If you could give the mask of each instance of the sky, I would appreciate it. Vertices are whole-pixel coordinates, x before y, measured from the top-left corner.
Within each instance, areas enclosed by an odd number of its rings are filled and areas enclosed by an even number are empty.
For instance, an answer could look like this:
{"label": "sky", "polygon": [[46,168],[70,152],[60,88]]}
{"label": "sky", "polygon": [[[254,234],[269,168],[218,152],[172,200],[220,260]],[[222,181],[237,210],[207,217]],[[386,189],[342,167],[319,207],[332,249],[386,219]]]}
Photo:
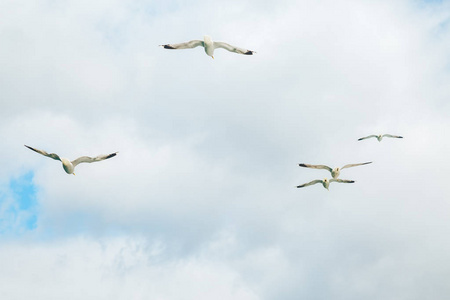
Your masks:
{"label": "sky", "polygon": [[[450,192],[446,187],[449,181],[450,77],[450,2],[410,0],[231,1],[64,0],[1,0],[0,5],[0,227],[0,299],[232,299],[241,300],[316,299],[446,299],[450,293]],[[186,50],[166,50],[157,45],[203,39],[203,35],[258,52],[252,56],[238,55],[218,48],[212,60],[201,48]],[[72,159],[85,155],[94,156],[118,151],[118,156],[102,162],[78,165],[75,176],[66,174],[59,163],[24,148],[24,144]],[[323,164],[333,167],[369,161],[373,164],[343,170],[339,178],[355,180],[353,184],[331,183],[329,191],[318,184],[300,190],[297,185],[331,176],[327,171],[299,168],[298,163]],[[381,133],[401,134],[404,139],[392,139],[357,141],[362,136]]]}

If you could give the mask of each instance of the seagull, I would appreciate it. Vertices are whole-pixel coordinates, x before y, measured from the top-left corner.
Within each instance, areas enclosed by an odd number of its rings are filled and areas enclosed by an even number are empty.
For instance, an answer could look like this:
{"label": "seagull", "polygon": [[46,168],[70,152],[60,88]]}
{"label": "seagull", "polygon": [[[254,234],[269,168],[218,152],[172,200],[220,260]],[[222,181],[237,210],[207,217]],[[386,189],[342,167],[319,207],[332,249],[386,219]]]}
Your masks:
{"label": "seagull", "polygon": [[356,182],[352,180],[334,179],[328,179],[326,178],[322,180],[315,180],[305,184],[297,186],[297,188],[300,188],[312,185],[319,183],[322,183],[323,187],[329,190],[329,184],[332,182],[348,183],[352,183]]}
{"label": "seagull", "polygon": [[299,166],[308,168],[319,169],[325,169],[331,172],[331,174],[334,179],[338,178],[342,169],[347,168],[363,165],[369,164],[373,162],[366,162],[364,163],[352,164],[348,164],[344,166],[341,168],[337,167],[333,169],[327,166],[323,165],[317,165],[303,164],[299,164]]}
{"label": "seagull", "polygon": [[171,44],[159,45],[166,49],[185,49],[194,48],[200,46],[204,47],[206,54],[214,59],[214,50],[217,48],[222,48],[235,53],[247,55],[254,55],[255,51],[248,50],[241,48],[222,42],[213,42],[210,36],[204,35],[204,41],[198,40],[193,40],[188,42],[176,44]]}
{"label": "seagull", "polygon": [[106,155],[101,155],[94,157],[83,156],[78,158],[75,160],[71,161],[68,159],[64,158],[60,158],[57,154],[53,153],[48,154],[46,151],[41,150],[25,145],[24,146],[38,153],[51,158],[55,160],[57,160],[61,161],[64,169],[67,174],[71,174],[75,175],[74,170],[74,169],[78,164],[83,163],[90,163],[104,160],[116,156],[117,152]]}
{"label": "seagull", "polygon": [[374,137],[377,138],[377,139],[380,143],[383,137],[398,138],[404,138],[401,136],[399,136],[387,134],[380,134],[378,135],[371,135],[364,137],[358,139],[358,142],[359,141],[370,138]]}

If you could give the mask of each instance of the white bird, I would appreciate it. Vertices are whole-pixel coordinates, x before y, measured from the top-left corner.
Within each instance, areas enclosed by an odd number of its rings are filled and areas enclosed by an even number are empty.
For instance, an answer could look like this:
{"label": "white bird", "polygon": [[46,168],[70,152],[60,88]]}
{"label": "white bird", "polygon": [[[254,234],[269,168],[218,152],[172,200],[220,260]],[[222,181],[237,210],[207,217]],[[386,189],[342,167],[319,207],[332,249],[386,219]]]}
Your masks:
{"label": "white bird", "polygon": [[66,173],[75,175],[74,170],[74,169],[78,164],[83,163],[90,163],[100,161],[116,156],[117,152],[106,155],[101,155],[91,158],[93,157],[84,156],[80,157],[75,160],[71,161],[68,159],[64,158],[60,158],[57,154],[53,153],[48,154],[46,151],[41,150],[25,145],[28,148],[38,153],[51,158],[55,160],[57,160],[61,161],[64,169]]}
{"label": "white bird", "polygon": [[404,138],[401,136],[399,136],[387,134],[380,134],[378,135],[371,135],[364,137],[358,139],[358,142],[359,141],[370,138],[374,137],[377,138],[377,139],[380,143],[383,137],[398,138]]}
{"label": "white bird", "polygon": [[217,48],[222,48],[235,53],[247,55],[254,55],[255,51],[248,50],[241,48],[222,42],[213,42],[210,36],[204,35],[204,41],[198,40],[193,40],[188,42],[176,44],[171,44],[159,45],[167,49],[187,49],[194,48],[200,46],[204,47],[206,54],[214,59],[214,50]]}
{"label": "white bird", "polygon": [[356,182],[352,180],[334,179],[328,179],[326,178],[322,180],[315,180],[305,184],[297,186],[297,188],[300,188],[312,185],[319,183],[322,183],[323,187],[329,190],[329,185],[331,182],[348,183],[352,183]]}
{"label": "white bird", "polygon": [[338,178],[342,169],[353,167],[357,166],[364,165],[372,163],[373,162],[366,162],[364,163],[352,164],[348,164],[344,166],[341,168],[337,167],[333,169],[327,166],[323,165],[317,165],[303,164],[299,164],[299,166],[308,168],[319,169],[325,169],[329,171],[334,179]]}

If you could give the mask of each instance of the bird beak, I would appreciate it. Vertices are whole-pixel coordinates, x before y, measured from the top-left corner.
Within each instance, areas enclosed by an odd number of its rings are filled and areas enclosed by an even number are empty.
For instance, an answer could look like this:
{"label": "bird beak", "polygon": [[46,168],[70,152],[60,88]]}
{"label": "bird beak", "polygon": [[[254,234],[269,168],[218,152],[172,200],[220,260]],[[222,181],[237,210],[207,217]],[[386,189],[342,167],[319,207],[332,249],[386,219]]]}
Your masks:
{"label": "bird beak", "polygon": [[211,57],[214,59],[214,56]]}
{"label": "bird beak", "polygon": [[75,177],[75,173],[71,173],[74,175]]}

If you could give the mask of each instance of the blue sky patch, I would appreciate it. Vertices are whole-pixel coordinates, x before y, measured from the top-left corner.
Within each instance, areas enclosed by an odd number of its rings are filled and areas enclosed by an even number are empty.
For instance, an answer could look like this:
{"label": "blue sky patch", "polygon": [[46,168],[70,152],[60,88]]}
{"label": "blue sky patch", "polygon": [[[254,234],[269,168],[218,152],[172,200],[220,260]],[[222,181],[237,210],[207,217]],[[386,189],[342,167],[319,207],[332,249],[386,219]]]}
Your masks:
{"label": "blue sky patch", "polygon": [[443,0],[421,0],[422,3],[429,4],[442,4],[443,2]]}
{"label": "blue sky patch", "polygon": [[33,182],[34,173],[31,171],[18,177],[11,179],[8,186],[0,189],[0,234],[10,234],[17,235],[37,228],[38,212],[37,189]]}

